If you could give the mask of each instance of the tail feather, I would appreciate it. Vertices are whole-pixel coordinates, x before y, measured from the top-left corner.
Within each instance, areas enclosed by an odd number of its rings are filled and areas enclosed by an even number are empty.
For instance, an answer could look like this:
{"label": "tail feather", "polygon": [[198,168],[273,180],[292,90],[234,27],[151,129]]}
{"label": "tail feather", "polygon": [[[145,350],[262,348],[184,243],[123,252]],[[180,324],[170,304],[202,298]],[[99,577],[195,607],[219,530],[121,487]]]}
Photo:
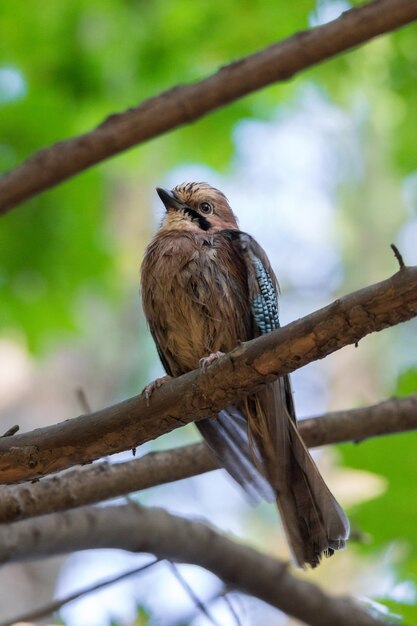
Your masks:
{"label": "tail feather", "polygon": [[289,379],[283,376],[274,383],[267,385],[255,395],[245,399],[238,408],[230,406],[220,412],[217,419],[204,419],[195,423],[218,461],[243,488],[254,503],[264,498],[270,501],[276,500],[286,534],[297,565],[316,567],[323,556],[331,556],[335,551],[344,547],[349,534],[349,523],[345,514],[323,480],[300,435],[297,427]]}
{"label": "tail feather", "polygon": [[345,514],[325,483],[307,449],[297,429],[289,379],[285,377],[267,386],[255,396],[247,401],[247,411],[251,437],[256,443],[262,456],[266,470],[266,475],[276,493],[277,503],[285,530],[297,564],[301,566],[308,564],[314,567],[320,562],[322,555],[331,556],[335,550],[343,548],[349,533],[349,523]]}
{"label": "tail feather", "polygon": [[[247,421],[243,415],[233,407],[230,406],[220,412],[216,419],[206,418],[195,423],[209,447],[221,466],[225,468],[232,477],[238,482],[248,495],[252,502],[256,503],[263,499],[270,501],[275,501],[275,493],[258,468],[249,445]],[[260,462],[259,452],[255,452]]]}

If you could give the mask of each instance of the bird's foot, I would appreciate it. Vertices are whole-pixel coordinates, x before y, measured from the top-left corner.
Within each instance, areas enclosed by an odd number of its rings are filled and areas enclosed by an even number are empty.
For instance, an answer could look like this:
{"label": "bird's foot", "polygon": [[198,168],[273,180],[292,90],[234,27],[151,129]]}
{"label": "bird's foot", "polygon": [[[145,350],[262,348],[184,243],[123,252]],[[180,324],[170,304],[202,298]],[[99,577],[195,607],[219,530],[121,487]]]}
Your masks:
{"label": "bird's foot", "polygon": [[154,391],[159,388],[165,383],[172,378],[171,376],[167,375],[157,379],[145,386],[142,392],[147,402],[148,403]]}
{"label": "bird's foot", "polygon": [[199,361],[199,366],[202,371],[205,372],[208,366],[209,366],[214,362],[224,355],[224,353],[220,351],[216,351],[218,352],[211,353],[209,356],[201,358]]}

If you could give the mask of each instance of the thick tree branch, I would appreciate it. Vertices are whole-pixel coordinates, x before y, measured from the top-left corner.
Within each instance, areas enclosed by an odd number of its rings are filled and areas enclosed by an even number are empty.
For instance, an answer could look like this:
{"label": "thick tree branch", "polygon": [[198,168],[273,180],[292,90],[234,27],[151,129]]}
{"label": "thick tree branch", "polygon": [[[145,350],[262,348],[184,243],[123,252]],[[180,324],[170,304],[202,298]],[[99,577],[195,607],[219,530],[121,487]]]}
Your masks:
{"label": "thick tree branch", "polygon": [[309,447],[314,447],[350,441],[357,443],[371,437],[392,434],[417,429],[417,394],[413,394],[404,398],[395,398],[369,406],[356,409],[338,411],[325,414],[319,417],[304,419],[298,425],[304,440]]}
{"label": "thick tree branch", "polygon": [[105,122],[90,132],[59,143],[35,153],[27,161],[0,178],[0,213],[4,213],[19,203],[95,164],[130,147],[144,142],[179,126],[193,121],[239,98],[275,82],[287,80],[299,72],[369,40],[381,34],[391,31],[417,19],[417,3],[413,0],[377,0],[364,6],[347,11],[339,18],[327,24],[302,32],[250,56],[241,59],[221,68],[217,73],[197,83],[175,87],[123,113],[110,116]]}
{"label": "thick tree branch", "polygon": [[252,391],[261,385],[328,355],[344,346],[357,343],[368,334],[408,320],[417,315],[417,267],[402,269],[389,279],[348,295],[319,310],[280,329],[241,345],[203,372],[196,370],[168,382],[154,393],[148,406],[144,396],[138,396],[97,412],[33,431],[8,438],[0,438],[0,483],[11,483],[37,477],[81,463],[86,463],[106,455],[132,448],[201,417],[215,416],[220,409]]}
{"label": "thick tree branch", "polygon": [[306,581],[297,579],[290,574],[286,563],[262,554],[249,547],[235,542],[202,523],[185,519],[169,514],[161,509],[143,509],[132,505],[128,506],[78,509],[74,511],[50,515],[0,527],[0,562],[11,562],[28,560],[93,548],[117,548],[137,552],[149,552],[159,558],[199,565],[212,572],[224,581],[226,585],[259,598],[311,626],[381,626],[384,622],[377,620],[365,612],[349,597],[330,597],[319,588]]}
{"label": "thick tree branch", "polygon": [[[84,468],[79,468],[46,478],[38,482],[2,487],[0,501],[0,523],[10,522],[35,516],[91,504],[144,489],[186,478],[217,469],[218,465],[205,443],[198,443],[170,450],[150,453],[130,461],[114,464],[103,462]],[[391,400],[363,408],[336,412],[301,421],[299,425],[300,431],[306,443],[310,447],[344,441],[359,441],[369,437],[400,432],[417,428],[417,393],[405,398]]]}
{"label": "thick tree branch", "polygon": [[199,443],[164,451],[152,452],[133,460],[112,464],[106,461],[47,477],[35,483],[27,482],[17,485],[2,487],[0,502],[0,523],[9,522],[95,503],[158,485],[172,482],[217,469],[219,467],[205,443]]}

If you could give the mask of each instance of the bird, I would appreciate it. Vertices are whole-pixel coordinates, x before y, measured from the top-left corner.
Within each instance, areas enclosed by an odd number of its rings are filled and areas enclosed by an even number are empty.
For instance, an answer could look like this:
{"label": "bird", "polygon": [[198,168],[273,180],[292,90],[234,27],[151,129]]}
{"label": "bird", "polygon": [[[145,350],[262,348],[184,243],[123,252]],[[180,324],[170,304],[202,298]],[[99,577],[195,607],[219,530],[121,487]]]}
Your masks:
{"label": "bird", "polygon": [[[160,226],[145,251],[141,269],[141,293],[144,312],[166,375],[149,384],[143,391],[150,400],[153,392],[170,377],[177,377],[196,368],[208,369],[223,353],[231,352],[238,344],[279,328],[278,302],[279,286],[266,253],[253,237],[239,229],[237,220],[225,195],[207,183],[187,182],[170,189],[156,188],[166,211]],[[344,547],[349,536],[349,523],[345,513],[328,488],[299,433],[289,376],[282,376],[231,406],[227,406],[213,418],[203,418],[195,423],[216,459],[255,502],[262,498],[276,503],[295,564],[300,567],[315,567],[327,556]]]}

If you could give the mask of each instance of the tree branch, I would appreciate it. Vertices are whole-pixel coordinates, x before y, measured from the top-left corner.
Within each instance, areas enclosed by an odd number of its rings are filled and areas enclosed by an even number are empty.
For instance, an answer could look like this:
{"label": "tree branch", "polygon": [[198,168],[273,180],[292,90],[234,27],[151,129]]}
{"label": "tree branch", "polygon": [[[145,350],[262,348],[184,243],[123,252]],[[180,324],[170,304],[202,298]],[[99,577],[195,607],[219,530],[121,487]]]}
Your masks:
{"label": "tree branch", "polygon": [[286,563],[262,554],[247,546],[239,544],[200,522],[192,521],[170,514],[161,509],[146,509],[128,505],[119,507],[85,508],[69,512],[50,515],[0,527],[0,562],[14,562],[96,548],[116,548],[137,552],[149,552],[160,558],[199,565],[221,578],[227,586],[255,596],[290,615],[312,626],[382,626],[383,622],[376,619],[362,610],[357,603],[347,597],[331,597],[309,582],[295,578],[290,574]]}
{"label": "tree branch", "polygon": [[196,370],[166,383],[152,395],[150,403],[142,396],[134,397],[100,411],[26,433],[0,439],[0,483],[12,483],[37,477],[124,450],[130,449],[199,418],[213,416],[222,408],[281,375],[289,373],[315,360],[323,358],[344,346],[357,343],[368,334],[408,320],[417,315],[417,267],[404,268],[389,279],[348,295],[319,310],[280,329],[243,344],[221,358],[204,372]]}
{"label": "tree branch", "polygon": [[[48,477],[38,482],[3,487],[0,502],[0,523],[8,523],[18,520],[95,503],[108,499],[215,470],[220,467],[204,442],[165,451],[148,453],[140,458],[125,462],[114,464],[102,462],[89,467],[75,469],[61,474]],[[417,428],[417,393],[406,398],[390,400],[368,407],[331,413],[318,417],[302,420],[298,425],[306,444],[310,447],[345,441],[360,441],[369,437],[400,432]]]}
{"label": "tree branch", "polygon": [[417,5],[415,0],[377,0],[368,4],[348,11],[334,21],[297,34],[279,43],[223,67],[218,72],[199,82],[193,84],[178,86],[146,101],[136,107],[110,117],[94,130],[44,149],[36,153],[0,179],[0,213],[4,213],[21,202],[107,158],[177,127],[198,119],[206,114],[274,82],[287,80],[299,72],[380,35],[398,28],[417,19]]}

